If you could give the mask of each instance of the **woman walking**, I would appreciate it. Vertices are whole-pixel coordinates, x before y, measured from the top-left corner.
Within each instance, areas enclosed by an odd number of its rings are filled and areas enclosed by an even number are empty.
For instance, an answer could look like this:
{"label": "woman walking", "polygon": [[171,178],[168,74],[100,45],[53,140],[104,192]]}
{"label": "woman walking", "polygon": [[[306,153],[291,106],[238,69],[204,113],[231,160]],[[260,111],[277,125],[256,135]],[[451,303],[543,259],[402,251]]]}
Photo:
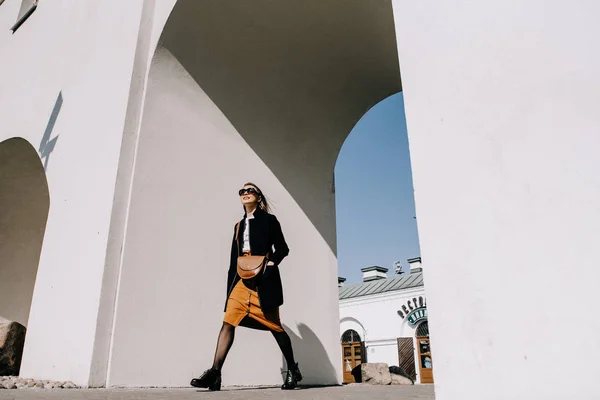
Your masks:
{"label": "woman walking", "polygon": [[290,338],[281,325],[278,308],[283,304],[283,292],[278,265],[289,252],[278,219],[270,211],[267,201],[261,190],[254,184],[248,183],[238,192],[245,211],[244,218],[235,225],[228,276],[224,321],[218,337],[213,365],[198,378],[193,378],[190,385],[211,390],[221,390],[221,369],[234,340],[235,328],[241,326],[262,330],[267,330],[271,332],[285,357],[287,365],[287,374],[281,389],[294,389],[303,378],[295,361]]}

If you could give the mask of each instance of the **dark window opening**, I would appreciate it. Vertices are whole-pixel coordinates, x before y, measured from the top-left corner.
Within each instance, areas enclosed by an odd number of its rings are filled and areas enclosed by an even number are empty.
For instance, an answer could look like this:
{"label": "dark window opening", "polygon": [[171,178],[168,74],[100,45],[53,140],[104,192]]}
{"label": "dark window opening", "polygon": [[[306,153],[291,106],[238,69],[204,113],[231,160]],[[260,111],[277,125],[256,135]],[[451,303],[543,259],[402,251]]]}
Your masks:
{"label": "dark window opening", "polygon": [[418,326],[417,330],[416,337],[429,337],[428,323],[429,322],[425,321]]}
{"label": "dark window opening", "polygon": [[346,331],[345,331],[342,337],[342,343],[354,343],[362,341],[359,335],[356,331],[352,330],[348,330]]}

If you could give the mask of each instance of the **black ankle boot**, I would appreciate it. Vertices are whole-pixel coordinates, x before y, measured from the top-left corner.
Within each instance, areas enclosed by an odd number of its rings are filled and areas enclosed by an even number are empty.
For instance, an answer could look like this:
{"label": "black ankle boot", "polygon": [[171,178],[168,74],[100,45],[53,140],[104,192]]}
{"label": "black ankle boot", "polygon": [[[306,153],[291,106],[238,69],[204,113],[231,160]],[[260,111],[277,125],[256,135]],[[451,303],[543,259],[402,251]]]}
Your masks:
{"label": "black ankle boot", "polygon": [[202,388],[207,388],[211,391],[219,391],[221,387],[221,372],[213,368],[205,371],[199,378],[195,378],[191,380],[190,385],[195,387]]}
{"label": "black ankle boot", "polygon": [[303,378],[298,367],[298,362],[290,368],[288,367],[284,383],[281,388],[283,390],[291,390],[296,388],[298,384]]}

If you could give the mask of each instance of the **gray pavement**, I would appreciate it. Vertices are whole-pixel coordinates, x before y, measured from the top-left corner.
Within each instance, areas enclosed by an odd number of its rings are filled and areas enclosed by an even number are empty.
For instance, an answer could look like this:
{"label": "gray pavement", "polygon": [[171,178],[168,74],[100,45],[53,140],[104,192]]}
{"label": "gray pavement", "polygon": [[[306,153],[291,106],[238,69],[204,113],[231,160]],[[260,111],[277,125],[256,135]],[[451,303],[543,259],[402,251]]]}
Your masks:
{"label": "gray pavement", "polygon": [[166,399],[181,400],[193,399],[198,400],[263,400],[280,399],[299,400],[303,399],[312,400],[389,400],[434,400],[433,385],[395,386],[378,386],[353,384],[348,386],[334,387],[303,388],[292,391],[283,391],[278,388],[225,388],[219,392],[209,392],[192,388],[186,389],[61,389],[54,390],[32,389],[0,389],[0,399],[25,400],[43,399],[48,400],[131,400],[135,399],[152,400]]}

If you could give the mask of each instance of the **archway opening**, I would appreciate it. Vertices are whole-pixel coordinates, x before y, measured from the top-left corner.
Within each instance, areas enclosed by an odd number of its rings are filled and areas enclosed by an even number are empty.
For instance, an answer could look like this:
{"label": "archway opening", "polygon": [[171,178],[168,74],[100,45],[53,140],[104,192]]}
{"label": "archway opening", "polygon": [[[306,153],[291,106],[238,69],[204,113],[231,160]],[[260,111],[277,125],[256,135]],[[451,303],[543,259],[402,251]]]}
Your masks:
{"label": "archway opening", "polygon": [[0,143],[0,316],[27,326],[37,272],[49,207],[49,193],[45,173],[38,154],[27,140],[20,138],[11,138]]}
{"label": "archway opening", "polygon": [[404,109],[403,93],[397,93],[379,102],[360,119],[342,146],[335,168],[336,224],[338,253],[340,313],[340,328],[345,328],[344,320],[350,318],[362,320],[366,333],[364,343],[369,362],[385,363],[392,367],[397,367],[407,376],[416,379],[413,329],[408,329],[396,312],[421,294],[423,284],[408,138]]}
{"label": "archway opening", "polygon": [[[346,139],[340,151],[335,167],[336,225],[339,272],[347,284],[357,283],[386,278],[409,272],[409,261],[420,256],[420,250],[416,219],[414,196],[404,105],[403,93],[397,93],[379,102],[360,119]],[[360,271],[373,266],[383,269]]]}

